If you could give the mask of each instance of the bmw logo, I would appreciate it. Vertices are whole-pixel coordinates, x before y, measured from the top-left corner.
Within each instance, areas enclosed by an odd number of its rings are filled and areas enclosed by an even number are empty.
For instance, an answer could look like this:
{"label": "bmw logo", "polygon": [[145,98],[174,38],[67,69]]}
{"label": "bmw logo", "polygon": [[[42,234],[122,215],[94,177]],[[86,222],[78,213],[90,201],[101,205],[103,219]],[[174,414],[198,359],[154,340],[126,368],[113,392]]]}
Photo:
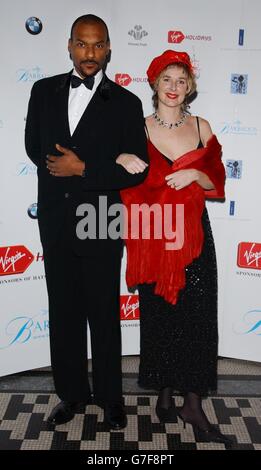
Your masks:
{"label": "bmw logo", "polygon": [[33,219],[37,219],[37,203],[34,203],[30,205],[27,211],[28,216]]}
{"label": "bmw logo", "polygon": [[26,21],[25,25],[26,29],[30,34],[35,35],[39,34],[42,30],[42,22],[36,17],[29,17]]}

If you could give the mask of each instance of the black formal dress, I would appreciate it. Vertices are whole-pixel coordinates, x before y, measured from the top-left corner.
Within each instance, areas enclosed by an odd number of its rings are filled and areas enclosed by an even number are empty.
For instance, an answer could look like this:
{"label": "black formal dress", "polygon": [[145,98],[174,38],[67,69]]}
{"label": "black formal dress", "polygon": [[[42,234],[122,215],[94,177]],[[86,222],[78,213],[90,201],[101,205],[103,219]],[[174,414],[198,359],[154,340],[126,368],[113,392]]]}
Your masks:
{"label": "black formal dress", "polygon": [[[211,390],[216,390],[217,384],[217,349],[218,341],[217,318],[217,271],[215,249],[211,228],[206,207],[202,216],[202,224],[204,235],[204,242],[202,251],[199,257],[192,262],[186,269],[186,286],[179,292],[178,302],[174,305],[166,301],[160,296],[154,294],[154,284],[143,284],[139,286],[140,306],[141,315],[140,320],[140,354],[139,383],[142,387],[159,390],[164,387],[171,386],[180,393],[194,392],[200,395],[205,395]],[[165,158],[172,165],[171,160],[159,153],[161,158]],[[198,148],[203,147],[200,139]]]}
{"label": "black formal dress", "polygon": [[[119,190],[139,183],[145,178],[146,173],[132,175],[116,162],[117,155],[124,152],[135,154],[147,162],[146,136],[144,130],[144,121],[141,102],[137,97],[108,79],[105,74],[71,137],[68,116],[68,101],[71,73],[47,78],[36,82],[32,89],[26,124],[25,141],[28,157],[38,166],[38,217],[41,239],[43,246],[49,306],[51,361],[57,395],[63,400],[71,402],[88,402],[91,394],[87,368],[87,318],[91,335],[94,400],[101,406],[122,401],[121,366],[121,343],[119,311],[120,270],[122,251],[122,239],[105,238],[103,221],[103,236],[97,231],[95,238],[80,239],[76,235],[76,225],[80,218],[76,216],[76,209],[80,204],[87,203],[95,209],[97,224],[100,217],[100,195],[106,202],[108,207],[121,202]],[[86,165],[86,177],[52,177],[46,166],[46,154],[59,154],[55,147],[56,143],[73,150]],[[106,231],[114,217],[110,215],[105,224]]]}

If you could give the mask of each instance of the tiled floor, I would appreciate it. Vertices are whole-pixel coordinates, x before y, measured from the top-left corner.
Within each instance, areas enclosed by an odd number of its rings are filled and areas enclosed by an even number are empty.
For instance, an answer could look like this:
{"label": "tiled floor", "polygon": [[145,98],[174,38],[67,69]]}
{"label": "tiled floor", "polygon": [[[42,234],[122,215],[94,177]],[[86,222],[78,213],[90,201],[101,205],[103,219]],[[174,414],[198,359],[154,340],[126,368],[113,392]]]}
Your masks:
{"label": "tiled floor", "polygon": [[[191,424],[184,429],[183,424],[178,417],[175,423],[160,424],[155,413],[156,396],[141,396],[129,395],[125,396],[125,402],[128,419],[128,426],[122,431],[108,431],[103,421],[103,411],[95,405],[89,405],[76,414],[73,420],[68,423],[55,427],[47,423],[47,418],[51,410],[58,400],[54,394],[18,393],[6,393],[0,393],[0,450],[115,450],[119,451],[126,450],[215,450],[235,449],[246,450],[261,450],[261,399],[254,397],[239,398],[235,397],[215,397],[204,400],[204,409],[212,423],[218,424],[223,433],[231,438],[233,446],[227,446],[223,444],[196,442]],[[181,406],[182,402],[181,397],[175,397],[176,406]]]}
{"label": "tiled floor", "polygon": [[[140,389],[137,385],[137,376],[139,361],[138,356],[123,357],[123,385],[128,421],[126,429],[119,431],[108,431],[103,421],[103,410],[94,405],[89,405],[78,412],[72,421],[64,425],[55,427],[47,423],[47,417],[58,401],[55,392],[50,368],[46,368],[0,378],[0,450],[46,450],[131,451],[220,450],[232,449],[249,450],[261,450],[261,364],[229,359],[220,359],[218,367],[219,377],[217,394],[202,401],[210,422],[219,426],[223,434],[228,435],[232,441],[231,447],[221,444],[197,442],[190,424],[184,429],[180,419],[176,418],[174,423],[160,424],[155,414],[156,392]],[[182,406],[182,396],[175,395],[176,407]]]}

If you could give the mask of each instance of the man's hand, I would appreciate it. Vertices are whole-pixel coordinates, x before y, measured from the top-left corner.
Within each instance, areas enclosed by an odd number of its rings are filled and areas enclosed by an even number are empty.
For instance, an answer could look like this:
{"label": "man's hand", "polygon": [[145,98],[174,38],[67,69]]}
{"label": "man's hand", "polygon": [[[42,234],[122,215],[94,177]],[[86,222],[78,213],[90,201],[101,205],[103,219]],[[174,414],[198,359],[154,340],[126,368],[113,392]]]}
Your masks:
{"label": "man's hand", "polygon": [[122,153],[117,158],[115,163],[119,164],[124,167],[124,168],[128,173],[133,174],[141,173],[145,170],[148,165],[148,164],[135,155],[134,154]]}
{"label": "man's hand", "polygon": [[72,150],[65,148],[58,144],[56,144],[56,149],[64,155],[58,157],[51,155],[47,155],[47,167],[51,175],[57,177],[81,176],[83,171],[85,168],[85,163],[78,158],[78,157]]}

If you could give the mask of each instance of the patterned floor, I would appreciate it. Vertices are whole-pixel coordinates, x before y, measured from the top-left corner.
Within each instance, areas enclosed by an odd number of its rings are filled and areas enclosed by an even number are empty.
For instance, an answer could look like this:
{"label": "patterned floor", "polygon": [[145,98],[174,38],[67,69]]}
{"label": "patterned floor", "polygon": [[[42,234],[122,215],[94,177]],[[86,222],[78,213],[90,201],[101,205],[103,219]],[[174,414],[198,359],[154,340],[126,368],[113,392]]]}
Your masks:
{"label": "patterned floor", "polygon": [[[2,392],[0,396],[0,450],[112,450],[116,451],[129,450],[201,450],[225,450],[225,444],[195,442],[194,432],[189,424],[184,430],[181,420],[177,417],[177,422],[165,425],[159,423],[155,413],[156,396],[125,395],[125,403],[128,416],[128,425],[126,429],[119,431],[108,431],[103,422],[103,411],[95,405],[90,405],[76,414],[72,421],[63,425],[55,427],[47,423],[47,418],[51,411],[58,401],[56,395],[51,393],[18,393]],[[222,432],[232,439],[232,449],[249,450],[261,450],[261,399],[257,397],[218,397],[207,398],[203,403],[204,409],[212,423],[219,425]],[[175,397],[176,406],[182,406],[182,397]]]}

